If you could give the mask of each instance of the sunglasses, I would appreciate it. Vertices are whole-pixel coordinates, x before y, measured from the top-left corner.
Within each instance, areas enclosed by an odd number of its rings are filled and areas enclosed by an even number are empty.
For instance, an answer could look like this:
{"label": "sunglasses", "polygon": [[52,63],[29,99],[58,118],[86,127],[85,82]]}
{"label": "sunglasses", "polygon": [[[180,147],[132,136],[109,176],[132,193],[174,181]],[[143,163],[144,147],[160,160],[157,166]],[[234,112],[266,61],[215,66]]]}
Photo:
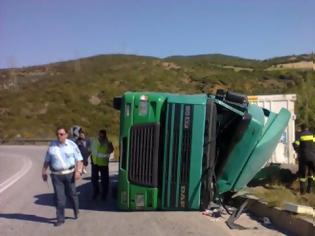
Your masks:
{"label": "sunglasses", "polygon": [[67,133],[57,133],[57,136],[63,136]]}

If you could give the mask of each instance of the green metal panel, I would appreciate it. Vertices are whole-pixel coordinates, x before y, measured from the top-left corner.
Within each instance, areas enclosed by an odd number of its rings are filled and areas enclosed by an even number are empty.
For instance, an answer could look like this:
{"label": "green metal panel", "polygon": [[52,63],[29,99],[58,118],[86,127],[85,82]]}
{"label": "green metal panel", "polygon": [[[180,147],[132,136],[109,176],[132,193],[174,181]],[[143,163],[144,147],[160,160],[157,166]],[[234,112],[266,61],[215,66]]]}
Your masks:
{"label": "green metal panel", "polygon": [[224,166],[221,172],[218,177],[217,184],[218,193],[220,194],[231,190],[234,184],[242,170],[248,159],[251,153],[258,141],[261,137],[264,124],[264,114],[261,108],[260,108],[255,105],[249,105],[248,112],[251,116],[250,122],[246,130],[239,141],[236,143],[228,157]]}
{"label": "green metal panel", "polygon": [[[171,188],[172,179],[173,173],[172,174],[173,168],[174,157],[175,158],[173,154],[175,150],[174,143],[174,136],[176,135],[173,133],[177,131],[174,130],[175,118],[175,103],[169,103],[168,99],[166,120],[164,142],[164,154],[163,159],[164,165],[163,172],[162,195],[162,206],[160,206],[164,209],[172,209],[178,207],[178,200],[179,199],[175,198],[175,207],[171,207],[171,194],[175,194]],[[177,180],[181,179],[179,177],[180,168],[177,168],[177,172],[176,174]],[[176,196],[179,196],[178,192],[179,184],[177,184],[175,192]],[[179,140],[181,140],[181,136],[179,136]],[[178,157],[177,163],[180,161]],[[182,123],[181,118],[179,123]],[[177,147],[180,149],[180,146]],[[182,111],[182,104],[181,109]],[[167,189],[167,191],[164,190]]]}
{"label": "green metal panel", "polygon": [[[167,109],[165,123],[165,134],[164,139],[165,143],[164,147],[164,157],[163,178],[161,202],[162,202],[162,209],[166,210],[177,209],[200,209],[200,183],[202,168],[204,133],[207,95],[176,95],[167,97]],[[191,133],[189,137],[190,143],[190,151],[188,155],[188,164],[183,166],[183,158],[182,154],[183,148],[183,137],[184,128],[185,116],[184,115],[186,106],[190,107],[191,115],[190,119]],[[186,171],[189,171],[187,178],[187,189],[186,184],[181,186],[183,176],[180,175]],[[173,195],[173,198],[175,194],[175,199],[173,203],[171,201]],[[187,203],[186,207],[183,206],[183,201]],[[177,143],[175,143],[175,138],[178,138]],[[178,130],[174,127],[178,126]]]}
{"label": "green metal panel", "polygon": [[[131,116],[133,120],[132,126],[134,124],[142,123],[141,124],[145,123],[158,122],[160,121],[160,119],[161,111],[168,94],[166,93],[162,93],[142,92],[144,93],[138,92],[133,93],[128,91],[125,95],[126,102],[128,102],[132,105],[131,108]],[[147,97],[148,105],[148,111],[146,115],[141,115],[140,112],[140,105],[141,97],[143,96]]]}
{"label": "green metal panel", "polygon": [[[168,161],[168,165],[167,169],[168,171],[167,178],[167,182],[166,182],[168,190],[167,193],[167,199],[166,206],[170,206],[171,190],[171,186],[172,168],[173,158],[174,158],[172,154],[173,154],[173,138],[171,138],[169,141],[169,153],[164,157],[169,157]],[[168,104],[169,108],[169,109],[171,112],[171,127],[174,127],[174,115],[175,106],[171,104]],[[174,136],[173,129],[171,129],[170,132],[170,137],[175,137]]]}
{"label": "green metal panel", "polygon": [[[127,159],[125,169],[122,168],[122,160],[120,160],[119,171],[118,194],[118,204],[121,209],[130,210],[135,209],[152,210],[158,208],[158,189],[156,188],[139,186],[130,183],[128,179],[129,161],[130,149],[129,145],[130,139],[130,130],[133,125],[147,123],[160,122],[162,110],[164,109],[165,100],[168,94],[166,93],[137,92],[136,92],[126,92],[123,96],[120,119],[120,145],[122,149],[122,139],[126,138],[127,140],[126,153]],[[148,112],[144,115],[139,115],[139,109],[140,97],[143,95],[147,97],[148,105]],[[139,201],[139,197],[143,196],[144,203],[144,207],[140,207],[136,205],[137,197]],[[122,155],[122,150],[121,151],[120,155]]]}
{"label": "green metal panel", "polygon": [[[158,208],[158,204],[157,200],[158,198],[157,193],[158,195],[158,190],[157,188],[153,188],[143,187],[135,185],[129,183],[128,178],[128,173],[122,169],[120,169],[119,174],[118,198],[118,205],[120,209],[125,210],[154,210]],[[143,197],[143,206],[137,206],[136,202],[137,198],[140,195],[144,196]]]}
{"label": "green metal panel", "polygon": [[245,187],[254,177],[259,171],[271,156],[277,145],[280,139],[282,132],[286,128],[291,115],[289,111],[283,108],[282,108],[275,118],[272,123],[269,127],[265,132],[263,136],[259,141],[254,150],[251,154],[248,161],[242,170],[238,179],[235,184],[233,188],[234,191],[237,191]]}
{"label": "green metal panel", "polygon": [[206,100],[204,100],[201,105],[195,105],[193,113],[194,114],[193,119],[193,124],[191,146],[190,170],[189,181],[189,209],[200,209],[201,190],[200,192],[201,186],[202,164],[203,157],[204,143],[205,117],[206,111],[205,107]]}
{"label": "green metal panel", "polygon": [[[118,186],[118,205],[120,209],[124,209],[125,210],[129,209],[129,188],[130,184],[128,180],[128,158],[126,161],[125,169],[122,168],[122,149],[123,147],[122,142],[123,138],[127,138],[129,141],[129,130],[133,123],[133,117],[131,114],[132,109],[133,105],[133,96],[130,94],[123,96],[122,105],[121,104],[120,123],[120,161],[119,165]],[[125,151],[127,156],[128,156],[129,150],[129,142],[127,142],[125,147],[124,153]],[[127,107],[128,105],[129,107],[129,112],[126,111]]]}
{"label": "green metal panel", "polygon": [[[158,188],[150,188],[136,185],[130,184],[129,207],[129,209],[134,210],[156,210],[158,207]],[[142,203],[142,197],[143,199],[143,206]]]}
{"label": "green metal panel", "polygon": [[168,99],[168,103],[175,103],[186,104],[197,105],[201,105],[201,104],[205,105],[208,97],[204,94],[188,95],[180,95],[172,94],[174,95],[169,94]]}
{"label": "green metal panel", "polygon": [[120,168],[118,178],[118,205],[120,209],[124,209],[125,210],[129,209],[129,189],[128,174],[126,171]]}
{"label": "green metal panel", "polygon": [[[180,167],[182,163],[182,138],[180,137],[183,137],[183,129],[179,129],[179,137],[178,151],[178,155],[177,166]],[[177,184],[176,189],[176,196],[180,196],[180,184]],[[181,176],[181,169],[179,168],[177,168],[177,180],[180,180]],[[180,117],[183,117],[183,110],[184,106],[182,104],[180,111]],[[177,197],[176,200],[176,206],[177,208],[180,207],[179,202],[179,197]],[[179,127],[183,127],[183,119],[180,119]]]}
{"label": "green metal panel", "polygon": [[[162,186],[162,194],[161,205],[162,207],[170,205],[169,204],[169,198],[165,197],[166,193],[167,194],[164,187],[168,181],[168,170],[167,165],[168,167],[168,161],[167,163],[166,158],[168,155],[168,149],[166,148],[166,144],[164,144],[163,151],[163,156],[164,158],[163,163],[163,167]],[[164,127],[165,133],[163,138],[165,141],[163,142],[167,142],[170,130],[168,129],[169,125],[169,123],[171,123],[173,122],[169,119],[170,113],[169,105],[167,105],[166,117],[165,122],[165,129]]]}

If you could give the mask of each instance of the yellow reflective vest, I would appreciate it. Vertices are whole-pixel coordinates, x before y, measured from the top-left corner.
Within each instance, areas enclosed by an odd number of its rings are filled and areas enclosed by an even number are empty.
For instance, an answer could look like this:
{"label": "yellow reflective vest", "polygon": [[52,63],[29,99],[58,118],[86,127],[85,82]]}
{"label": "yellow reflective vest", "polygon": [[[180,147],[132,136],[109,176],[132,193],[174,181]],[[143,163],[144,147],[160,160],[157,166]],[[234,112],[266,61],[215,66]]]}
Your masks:
{"label": "yellow reflective vest", "polygon": [[97,138],[93,138],[91,141],[91,153],[92,161],[94,165],[103,166],[108,166],[109,161],[110,153],[108,153],[108,143],[105,143],[105,145],[101,145],[101,144]]}

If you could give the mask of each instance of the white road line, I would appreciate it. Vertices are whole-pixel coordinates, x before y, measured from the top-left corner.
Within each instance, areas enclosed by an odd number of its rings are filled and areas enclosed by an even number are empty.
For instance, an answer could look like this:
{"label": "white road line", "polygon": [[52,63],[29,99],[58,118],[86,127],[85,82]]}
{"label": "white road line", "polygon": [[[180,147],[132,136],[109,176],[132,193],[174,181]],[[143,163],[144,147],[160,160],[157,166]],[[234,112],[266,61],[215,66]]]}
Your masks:
{"label": "white road line", "polygon": [[23,156],[23,165],[21,169],[16,173],[8,179],[6,180],[2,183],[0,183],[0,194],[15,183],[21,178],[29,171],[32,166],[32,162],[27,158],[24,158]]}

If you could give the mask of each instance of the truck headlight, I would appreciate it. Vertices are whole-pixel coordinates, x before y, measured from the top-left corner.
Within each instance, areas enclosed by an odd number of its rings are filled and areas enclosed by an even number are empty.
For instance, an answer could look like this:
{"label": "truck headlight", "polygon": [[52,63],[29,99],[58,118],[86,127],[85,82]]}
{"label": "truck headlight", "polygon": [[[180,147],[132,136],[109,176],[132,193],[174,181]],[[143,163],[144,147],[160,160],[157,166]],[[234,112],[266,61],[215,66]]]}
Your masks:
{"label": "truck headlight", "polygon": [[144,116],[148,114],[148,96],[143,95],[140,97],[139,108],[139,114],[140,116]]}

